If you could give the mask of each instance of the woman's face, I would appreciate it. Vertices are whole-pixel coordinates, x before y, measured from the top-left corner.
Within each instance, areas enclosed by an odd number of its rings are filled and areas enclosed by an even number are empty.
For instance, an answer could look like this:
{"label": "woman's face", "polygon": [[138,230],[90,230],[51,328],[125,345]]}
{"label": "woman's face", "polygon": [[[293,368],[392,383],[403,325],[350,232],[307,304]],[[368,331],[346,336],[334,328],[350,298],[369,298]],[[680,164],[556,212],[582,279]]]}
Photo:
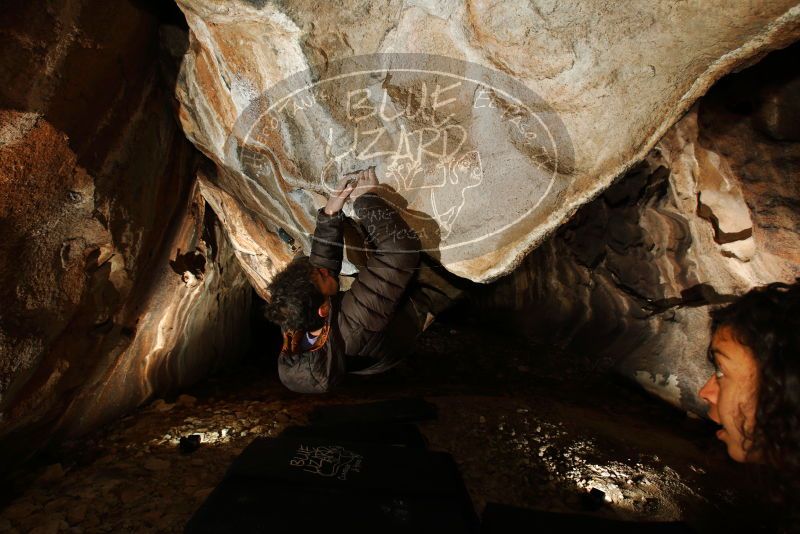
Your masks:
{"label": "woman's face", "polygon": [[758,385],[758,367],[751,350],[734,339],[730,328],[723,326],[714,333],[710,348],[716,370],[698,393],[709,405],[708,416],[722,427],[715,435],[726,444],[728,453],[733,459],[740,462],[757,461],[757,454],[749,450],[750,442],[746,436],[751,436],[755,421]]}

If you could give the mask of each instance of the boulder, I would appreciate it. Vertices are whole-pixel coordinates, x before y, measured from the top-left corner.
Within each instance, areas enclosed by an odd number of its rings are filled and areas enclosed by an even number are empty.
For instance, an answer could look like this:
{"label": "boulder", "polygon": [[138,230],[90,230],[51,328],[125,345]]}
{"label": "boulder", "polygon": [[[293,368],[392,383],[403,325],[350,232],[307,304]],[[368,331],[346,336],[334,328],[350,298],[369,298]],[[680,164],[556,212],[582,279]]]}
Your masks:
{"label": "boulder", "polygon": [[[792,0],[759,4],[717,1],[698,3],[648,2],[630,10],[608,2],[580,3],[476,0],[432,2],[397,1],[299,2],[177,0],[190,26],[190,41],[176,85],[182,127],[190,140],[218,166],[207,189],[227,201],[215,205],[229,235],[253,236],[252,227],[262,227],[275,236],[285,232],[306,254],[316,215],[338,174],[374,164],[387,194],[421,236],[426,252],[455,274],[480,282],[488,282],[512,271],[533,248],[650,151],[659,139],[718,78],[796,40],[800,34],[800,7]],[[719,241],[736,241],[750,230],[739,192],[710,185],[701,187],[703,212],[716,226]],[[253,256],[275,257],[275,238],[248,239],[239,257],[251,282],[261,293],[276,269],[273,262],[253,262]],[[735,245],[727,253],[742,260],[752,256],[751,248]],[[623,243],[637,236],[618,226]],[[783,123],[768,122],[775,132],[787,130]],[[617,257],[615,268],[631,260]]]}

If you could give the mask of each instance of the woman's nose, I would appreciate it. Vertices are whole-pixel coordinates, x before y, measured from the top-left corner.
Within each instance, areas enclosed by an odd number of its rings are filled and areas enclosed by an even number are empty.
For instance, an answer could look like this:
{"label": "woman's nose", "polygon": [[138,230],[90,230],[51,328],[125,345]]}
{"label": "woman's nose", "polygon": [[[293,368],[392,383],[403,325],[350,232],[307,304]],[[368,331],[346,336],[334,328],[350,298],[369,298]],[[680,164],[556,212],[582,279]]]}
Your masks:
{"label": "woman's nose", "polygon": [[719,389],[717,380],[715,375],[712,374],[703,387],[698,392],[699,396],[708,403],[713,406],[717,403],[718,393]]}

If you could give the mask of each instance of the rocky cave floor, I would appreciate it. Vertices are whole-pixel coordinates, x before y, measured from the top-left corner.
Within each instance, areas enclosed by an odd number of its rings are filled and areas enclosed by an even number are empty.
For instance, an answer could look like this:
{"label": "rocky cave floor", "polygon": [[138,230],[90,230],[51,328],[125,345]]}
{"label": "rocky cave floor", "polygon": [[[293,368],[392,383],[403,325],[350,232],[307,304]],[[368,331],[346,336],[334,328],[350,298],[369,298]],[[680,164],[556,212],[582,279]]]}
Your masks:
{"label": "rocky cave floor", "polygon": [[[439,418],[419,425],[431,448],[453,454],[479,515],[487,501],[560,512],[587,513],[628,520],[685,520],[701,531],[716,530],[721,519],[743,522],[757,517],[742,467],[728,460],[710,424],[672,409],[617,378],[609,377],[603,362],[560,352],[474,324],[435,324],[422,336],[415,356],[388,374],[355,380],[336,394],[324,397],[296,395],[283,389],[274,373],[274,354],[246,360],[175,398],[159,399],[87,437],[48,452],[38,468],[18,474],[0,517],[0,532],[178,532],[220,480],[231,462],[255,436],[274,436],[290,425],[303,424],[313,406],[403,397],[423,397],[438,406]],[[203,442],[197,451],[182,455],[177,444],[179,436],[201,433]],[[584,497],[592,487],[605,492],[605,502],[594,502]]]}

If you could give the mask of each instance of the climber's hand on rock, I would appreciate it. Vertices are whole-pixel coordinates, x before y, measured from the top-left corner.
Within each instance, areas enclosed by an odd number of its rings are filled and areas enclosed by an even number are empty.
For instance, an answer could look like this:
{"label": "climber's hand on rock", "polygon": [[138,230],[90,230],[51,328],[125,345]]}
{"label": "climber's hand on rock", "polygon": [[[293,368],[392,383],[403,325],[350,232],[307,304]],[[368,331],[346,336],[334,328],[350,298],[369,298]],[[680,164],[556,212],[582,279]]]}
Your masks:
{"label": "climber's hand on rock", "polygon": [[351,197],[355,199],[364,194],[375,191],[379,188],[379,183],[375,171],[375,167],[373,166],[361,172],[356,187],[352,192]]}
{"label": "climber's hand on rock", "polygon": [[361,173],[344,175],[339,181],[336,188],[332,193],[327,202],[324,208],[324,212],[328,215],[333,215],[339,212],[347,199],[355,189],[358,179]]}

